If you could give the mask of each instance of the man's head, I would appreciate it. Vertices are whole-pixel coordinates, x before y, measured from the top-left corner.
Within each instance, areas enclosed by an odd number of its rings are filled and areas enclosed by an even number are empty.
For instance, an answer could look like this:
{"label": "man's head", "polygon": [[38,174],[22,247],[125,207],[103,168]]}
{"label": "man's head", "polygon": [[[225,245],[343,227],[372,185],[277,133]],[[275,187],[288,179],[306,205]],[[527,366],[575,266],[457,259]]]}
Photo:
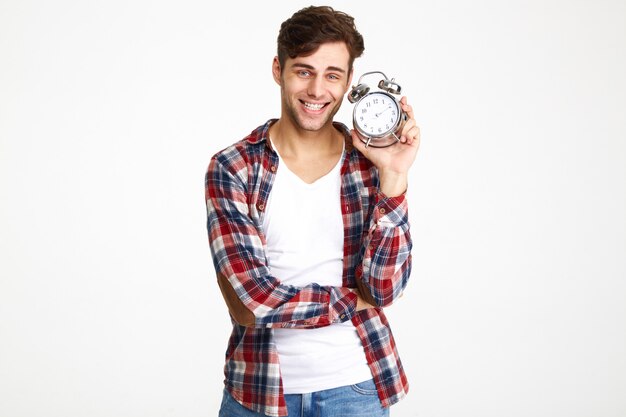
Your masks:
{"label": "man's head", "polygon": [[363,36],[356,30],[353,17],[327,6],[311,6],[300,10],[282,24],[279,32],[277,54],[280,65],[283,69],[287,58],[295,58],[299,56],[306,56],[314,53],[322,44],[334,42],[344,42],[349,52],[349,69],[352,70],[354,60],[362,55],[364,48]]}
{"label": "man's head", "polygon": [[352,77],[354,59],[362,54],[364,49],[362,36],[356,31],[353,18],[341,12],[336,11],[329,7],[316,7],[312,6],[299,11],[282,24],[278,39],[278,55],[273,59],[272,70],[274,79],[281,87],[281,119],[300,129],[308,131],[317,131],[332,127],[332,119],[339,109]]}

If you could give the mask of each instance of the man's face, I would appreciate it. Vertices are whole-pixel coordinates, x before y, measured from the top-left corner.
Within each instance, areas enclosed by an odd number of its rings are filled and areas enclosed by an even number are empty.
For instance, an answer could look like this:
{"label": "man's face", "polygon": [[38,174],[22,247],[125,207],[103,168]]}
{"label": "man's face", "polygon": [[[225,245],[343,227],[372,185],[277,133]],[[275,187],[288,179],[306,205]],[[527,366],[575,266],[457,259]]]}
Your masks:
{"label": "man's face", "polygon": [[274,78],[281,87],[282,116],[287,117],[299,128],[310,131],[316,131],[331,123],[334,116],[339,109],[350,82],[352,74],[349,70],[349,52],[344,42],[323,43],[311,56],[300,56],[293,59],[287,58],[282,69],[277,58],[274,59],[273,70]]}

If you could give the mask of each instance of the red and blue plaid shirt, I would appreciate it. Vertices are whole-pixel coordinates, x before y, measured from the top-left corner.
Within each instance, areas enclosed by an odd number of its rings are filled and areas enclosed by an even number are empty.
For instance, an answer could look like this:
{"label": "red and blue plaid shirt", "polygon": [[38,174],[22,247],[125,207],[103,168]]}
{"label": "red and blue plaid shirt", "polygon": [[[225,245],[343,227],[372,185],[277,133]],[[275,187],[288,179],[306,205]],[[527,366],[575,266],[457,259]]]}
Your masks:
{"label": "red and blue plaid shirt", "polygon": [[[336,122],[334,126],[345,134],[346,154],[341,170],[341,209],[344,227],[343,287],[322,286],[313,283],[304,287],[297,287],[281,284],[280,277],[273,277],[268,267],[265,238],[261,226],[265,207],[271,190],[279,160],[268,139],[269,126],[276,120],[270,120],[242,140],[216,154],[211,159],[205,179],[209,242],[216,273],[227,278],[241,301],[254,315],[254,326],[243,327],[233,319],[233,329],[226,352],[225,385],[230,394],[246,408],[272,416],[287,415],[281,379],[278,353],[273,341],[272,328],[314,328],[348,320],[352,321],[362,342],[382,406],[387,407],[403,398],[408,390],[408,383],[383,309],[400,297],[407,283],[411,267],[411,243],[405,195],[389,198],[378,191],[378,170],[352,146],[348,128]],[[357,295],[352,291],[358,279],[370,292],[379,307],[356,311]]]}

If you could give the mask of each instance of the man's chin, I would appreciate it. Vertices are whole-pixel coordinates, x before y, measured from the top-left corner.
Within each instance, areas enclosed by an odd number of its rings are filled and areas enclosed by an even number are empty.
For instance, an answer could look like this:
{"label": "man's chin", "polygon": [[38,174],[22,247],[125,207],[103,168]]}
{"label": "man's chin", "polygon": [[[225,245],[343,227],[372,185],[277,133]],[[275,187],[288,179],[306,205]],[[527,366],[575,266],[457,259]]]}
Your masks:
{"label": "man's chin", "polygon": [[331,109],[327,108],[326,111],[320,114],[311,115],[301,111],[294,111],[288,112],[294,124],[299,128],[305,131],[313,132],[321,130],[331,124],[332,124],[333,117],[336,112]]}
{"label": "man's chin", "polygon": [[297,121],[301,128],[308,131],[316,131],[326,127],[332,124],[333,118],[337,111],[330,111],[333,109],[327,109],[327,111],[323,114],[313,116],[305,115],[300,114]]}

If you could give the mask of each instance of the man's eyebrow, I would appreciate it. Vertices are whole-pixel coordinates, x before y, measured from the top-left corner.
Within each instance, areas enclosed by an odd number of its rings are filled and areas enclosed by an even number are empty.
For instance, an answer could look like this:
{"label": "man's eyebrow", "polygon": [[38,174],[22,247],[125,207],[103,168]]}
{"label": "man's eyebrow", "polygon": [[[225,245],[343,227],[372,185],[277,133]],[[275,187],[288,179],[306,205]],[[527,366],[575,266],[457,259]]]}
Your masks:
{"label": "man's eyebrow", "polygon": [[[317,69],[311,65],[303,63],[294,63],[293,66],[294,67],[307,69],[315,71]],[[325,69],[325,71],[333,71],[340,72],[345,74],[347,72],[343,68],[334,66],[330,66]]]}

